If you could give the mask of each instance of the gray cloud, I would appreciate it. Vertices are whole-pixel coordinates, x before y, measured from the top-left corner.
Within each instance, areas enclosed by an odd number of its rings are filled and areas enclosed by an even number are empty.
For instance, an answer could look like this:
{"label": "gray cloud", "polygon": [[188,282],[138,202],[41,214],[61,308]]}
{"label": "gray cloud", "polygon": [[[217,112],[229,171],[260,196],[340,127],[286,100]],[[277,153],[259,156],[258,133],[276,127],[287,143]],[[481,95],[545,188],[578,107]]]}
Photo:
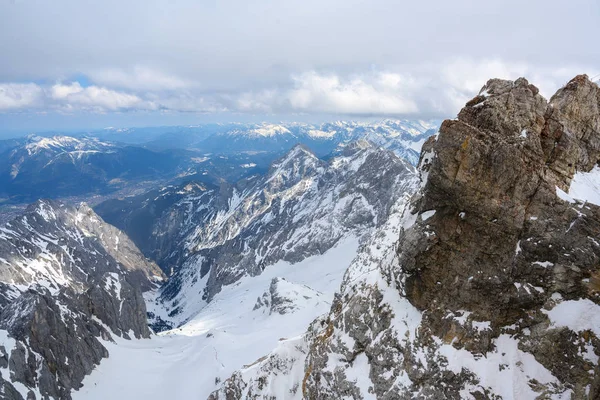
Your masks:
{"label": "gray cloud", "polygon": [[0,54],[4,55],[0,68],[0,112],[79,111],[108,113],[123,110],[170,111],[207,113],[234,112],[274,115],[288,113],[363,115],[452,116],[489,78],[526,76],[548,96],[576,73],[600,74],[600,52],[594,51],[594,39],[600,35],[600,4],[595,0],[469,1],[426,0],[417,2],[382,0],[292,0],[281,2],[266,0],[238,0],[208,1],[174,0],[169,2],[65,0],[50,2],[39,0],[0,1]]}

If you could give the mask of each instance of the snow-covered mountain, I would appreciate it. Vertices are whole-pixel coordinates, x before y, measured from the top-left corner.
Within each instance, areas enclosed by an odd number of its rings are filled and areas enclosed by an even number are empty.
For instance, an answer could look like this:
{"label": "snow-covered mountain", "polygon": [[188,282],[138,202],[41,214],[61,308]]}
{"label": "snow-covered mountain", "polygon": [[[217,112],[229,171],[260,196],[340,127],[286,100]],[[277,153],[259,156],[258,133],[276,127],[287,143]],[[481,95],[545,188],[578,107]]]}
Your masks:
{"label": "snow-covered mountain", "polygon": [[21,215],[0,228],[0,350],[2,354],[0,386],[3,399],[37,398],[70,399],[70,390],[79,388],[83,379],[101,360],[109,355],[102,341],[109,340],[114,335],[129,339],[146,337],[150,335],[146,320],[146,309],[141,292],[156,288],[163,280],[163,274],[153,262],[147,260],[125,234],[105,223],[86,205],[75,207],[47,200],[40,200],[32,205]]}
{"label": "snow-covered mountain", "polygon": [[188,156],[184,157],[180,154],[170,152],[158,153],[139,147],[120,145],[103,141],[92,137],[54,136],[50,137],[30,136],[24,139],[9,142],[0,154],[0,199],[15,202],[28,202],[47,197],[54,198],[79,195],[89,195],[112,192],[127,185],[133,186],[143,180],[159,180],[173,177],[186,170],[191,163]]}
{"label": "snow-covered mountain", "polygon": [[410,398],[527,399],[597,399],[600,395],[600,302],[597,277],[600,272],[600,213],[597,166],[600,160],[600,88],[585,76],[577,76],[547,102],[523,77],[516,81],[490,80],[478,95],[465,106],[456,120],[444,121],[437,136],[426,143],[420,158],[421,188],[407,205],[402,204],[352,263],[327,315],[313,321],[304,335],[281,343],[272,353],[234,373],[209,399],[406,399]]}
{"label": "snow-covered mountain", "polygon": [[35,136],[29,136],[25,145],[25,149],[29,155],[38,154],[44,152],[48,152],[55,155],[62,154],[66,154],[71,157],[78,158],[85,153],[104,151],[109,151],[115,146],[108,142],[103,142],[96,138],[76,138],[68,136],[61,136],[43,137]]}
{"label": "snow-covered mountain", "polygon": [[[310,256],[323,254],[347,236],[365,237],[374,228],[386,220],[391,206],[395,201],[416,187],[416,176],[413,167],[390,152],[365,141],[359,141],[345,147],[342,154],[326,161],[320,159],[300,144],[273,164],[266,175],[243,180],[234,185],[223,185],[217,188],[191,183],[177,188],[167,188],[158,195],[154,193],[143,201],[137,200],[132,207],[126,199],[120,202],[110,202],[110,207],[100,205],[97,209],[100,214],[126,231],[131,229],[132,214],[143,215],[148,221],[145,237],[135,232],[130,235],[167,273],[174,272],[168,282],[162,289],[157,300],[159,307],[153,310],[162,320],[169,320],[177,326],[194,316],[226,285],[233,284],[243,277],[260,275],[266,267],[281,261],[298,262]],[[150,223],[150,210],[154,211],[154,224]]]}

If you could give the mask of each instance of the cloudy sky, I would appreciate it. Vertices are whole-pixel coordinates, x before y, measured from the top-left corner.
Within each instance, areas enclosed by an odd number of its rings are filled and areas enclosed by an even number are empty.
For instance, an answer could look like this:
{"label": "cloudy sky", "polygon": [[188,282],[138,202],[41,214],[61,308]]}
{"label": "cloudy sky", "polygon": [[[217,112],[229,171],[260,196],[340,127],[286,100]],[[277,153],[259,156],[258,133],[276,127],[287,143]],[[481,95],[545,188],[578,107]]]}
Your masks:
{"label": "cloudy sky", "polygon": [[0,0],[0,129],[8,130],[96,128],[106,126],[139,126],[217,121],[278,120],[321,120],[333,118],[423,118],[452,116],[490,77],[513,78],[525,76],[548,96],[577,73],[600,74],[600,2],[596,0],[506,0],[502,1],[432,0],[403,1],[381,0],[115,0]]}

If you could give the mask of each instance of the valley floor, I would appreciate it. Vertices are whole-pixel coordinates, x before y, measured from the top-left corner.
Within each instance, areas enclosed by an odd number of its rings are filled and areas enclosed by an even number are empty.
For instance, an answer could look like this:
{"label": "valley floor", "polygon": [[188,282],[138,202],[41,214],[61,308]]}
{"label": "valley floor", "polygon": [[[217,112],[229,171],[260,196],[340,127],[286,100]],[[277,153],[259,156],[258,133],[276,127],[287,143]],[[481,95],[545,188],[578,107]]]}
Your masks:
{"label": "valley floor", "polygon": [[[281,262],[269,267],[259,277],[245,278],[232,286],[227,286],[194,318],[180,328],[165,332],[146,340],[126,340],[115,337],[116,343],[104,342],[110,354],[83,382],[83,388],[73,392],[73,400],[138,399],[206,399],[215,388],[217,381],[227,379],[234,371],[254,362],[274,349],[279,341],[301,335],[314,318],[328,311],[334,294],[339,288],[343,275],[357,252],[359,245],[357,238],[347,238],[324,254],[308,258],[297,264]],[[287,294],[297,297],[294,302],[297,309],[286,314],[270,313],[268,306],[254,310],[257,298],[268,292],[272,279],[278,277],[283,278],[293,285],[286,284]],[[305,295],[314,291],[322,293],[309,299]]]}

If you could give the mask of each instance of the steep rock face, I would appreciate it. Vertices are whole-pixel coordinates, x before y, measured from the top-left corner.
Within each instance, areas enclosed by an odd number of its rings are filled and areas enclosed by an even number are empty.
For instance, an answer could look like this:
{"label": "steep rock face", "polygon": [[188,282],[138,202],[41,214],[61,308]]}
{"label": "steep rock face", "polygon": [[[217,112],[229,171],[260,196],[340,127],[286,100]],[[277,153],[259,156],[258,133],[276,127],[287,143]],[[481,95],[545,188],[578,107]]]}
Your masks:
{"label": "steep rock face", "polygon": [[7,352],[10,373],[5,377],[14,383],[23,384],[33,393],[37,392],[38,396],[59,399],[70,399],[70,390],[79,388],[83,379],[108,353],[97,338],[110,339],[110,334],[103,325],[92,318],[93,314],[83,307],[77,307],[72,303],[78,300],[68,291],[53,296],[47,289],[39,287],[28,290],[2,311],[0,315],[0,329],[6,330],[11,339],[12,346],[7,349],[6,339],[2,342]]}
{"label": "steep rock face", "polygon": [[[512,323],[533,308],[540,307],[554,291],[570,297],[580,297],[587,292],[582,282],[597,268],[599,250],[590,238],[598,237],[598,208],[591,205],[575,207],[557,196],[557,189],[567,192],[575,170],[589,171],[599,160],[598,87],[584,77],[577,77],[551,99],[549,107],[533,86],[522,79],[512,82],[491,80],[484,89],[489,97],[478,96],[462,110],[457,121],[446,121],[442,126],[436,141],[428,144],[434,154],[429,161],[425,149],[423,166],[429,175],[422,194],[412,209],[419,214],[436,212],[425,222],[417,224],[401,236],[400,264],[407,275],[406,284],[409,300],[420,309],[429,308],[432,302],[453,310],[463,309],[467,305],[480,318],[500,325]],[[531,294],[516,287],[514,283],[542,288]],[[548,143],[547,136],[548,131],[554,131],[554,143]],[[596,122],[590,116],[594,109],[596,113]]]}
{"label": "steep rock face", "polygon": [[21,393],[8,399],[24,397],[70,399],[70,390],[79,388],[83,379],[108,353],[98,339],[111,340],[111,333],[127,338],[147,338],[150,334],[146,319],[146,309],[142,292],[156,287],[162,279],[162,274],[156,265],[146,260],[132,242],[121,232],[104,222],[86,205],[75,207],[42,199],[29,207],[25,213],[0,228],[0,299],[0,329],[6,362],[3,386],[10,392]]}
{"label": "steep rock face", "polygon": [[179,241],[184,243],[183,263],[161,291],[160,298],[166,309],[171,311],[171,316],[162,315],[163,319],[173,318],[175,324],[181,323],[198,311],[203,302],[209,302],[223,285],[230,285],[245,276],[257,276],[268,266],[283,260],[294,264],[310,256],[324,253],[346,236],[363,237],[386,220],[392,205],[407,192],[413,192],[416,186],[416,175],[411,165],[391,153],[362,140],[347,147],[342,154],[328,161],[321,160],[302,146],[297,146],[285,156],[273,164],[267,175],[238,183],[231,191],[223,188],[216,192],[186,198],[166,216],[165,225],[171,227],[171,221],[194,221],[194,227]]}
{"label": "steep rock face", "polygon": [[[261,364],[261,372],[240,371],[215,396],[237,398],[230,385],[240,390],[273,380],[282,371],[297,371],[297,363],[304,363],[303,376],[293,377],[302,386],[302,394],[290,394],[290,398],[373,398],[392,399],[435,398],[515,399],[536,398],[597,398],[600,394],[599,366],[600,338],[598,279],[600,260],[600,206],[573,200],[568,194],[574,173],[590,173],[600,161],[600,89],[585,76],[577,76],[547,102],[524,78],[514,81],[490,80],[459,114],[458,119],[443,122],[438,135],[426,142],[421,155],[422,188],[397,220],[390,220],[381,235],[398,232],[395,240],[372,239],[372,248],[366,248],[350,267],[331,310],[317,334],[313,334],[291,366],[279,368]],[[270,398],[273,389],[263,385],[255,398]]]}

